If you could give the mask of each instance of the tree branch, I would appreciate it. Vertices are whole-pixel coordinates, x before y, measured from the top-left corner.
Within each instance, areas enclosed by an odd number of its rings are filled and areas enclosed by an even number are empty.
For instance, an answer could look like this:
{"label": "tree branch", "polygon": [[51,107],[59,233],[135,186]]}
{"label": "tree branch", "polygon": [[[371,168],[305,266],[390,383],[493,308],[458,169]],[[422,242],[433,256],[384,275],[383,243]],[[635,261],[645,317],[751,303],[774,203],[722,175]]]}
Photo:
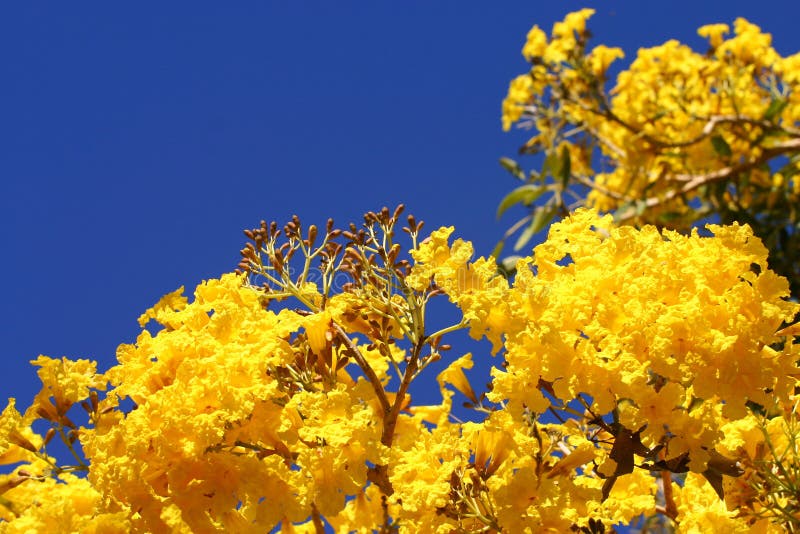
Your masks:
{"label": "tree branch", "polygon": [[314,503],[312,503],[312,520],[315,530],[315,534],[325,534],[325,528],[320,515],[319,511]]}
{"label": "tree branch", "polygon": [[583,176],[574,174],[570,177],[576,181],[607,196],[621,201],[628,202],[632,200],[627,197],[623,194],[610,190]]}
{"label": "tree branch", "polygon": [[[601,99],[602,109],[593,108],[580,101],[567,97],[568,101],[578,106],[585,111],[605,118],[618,124],[633,134],[638,136],[656,147],[664,149],[677,148],[684,148],[695,144],[710,136],[714,131],[717,125],[725,123],[742,123],[757,126],[767,131],[773,131],[782,132],[793,137],[800,137],[800,130],[778,125],[768,120],[745,117],[738,115],[715,115],[707,118],[704,126],[700,134],[686,141],[673,142],[663,141],[645,133],[639,128],[627,122],[612,111],[610,106],[604,97]],[[602,142],[604,141],[600,136],[590,130],[595,137]],[[613,152],[619,154],[619,148]]]}
{"label": "tree branch", "polygon": [[394,402],[384,422],[384,430],[382,438],[382,443],[387,446],[391,446],[398,416],[403,404],[406,394],[419,363],[418,351],[415,350],[415,354],[410,357],[407,363],[401,383],[395,397]]}
{"label": "tree branch", "polygon": [[[686,183],[682,187],[668,191],[663,196],[646,198],[643,202],[645,208],[652,208],[662,204],[693,191],[704,185],[724,180],[732,176],[760,166],[775,157],[800,149],[800,138],[796,138],[766,149],[759,157],[739,165],[728,166],[708,173],[695,175],[689,174],[673,175],[670,179]],[[616,219],[620,222],[628,220],[634,217],[636,213],[636,209],[632,209],[621,215]]]}
{"label": "tree branch", "polygon": [[348,352],[360,367],[371,384],[381,405],[385,417],[389,414],[392,408],[381,383],[374,371],[360,352],[357,347],[347,335],[345,331],[334,320],[332,322],[333,327],[339,337],[344,344]]}
{"label": "tree branch", "polygon": [[671,472],[662,469],[661,473],[663,494],[665,501],[664,514],[672,520],[676,520],[678,515],[678,510],[674,498],[671,477]]}

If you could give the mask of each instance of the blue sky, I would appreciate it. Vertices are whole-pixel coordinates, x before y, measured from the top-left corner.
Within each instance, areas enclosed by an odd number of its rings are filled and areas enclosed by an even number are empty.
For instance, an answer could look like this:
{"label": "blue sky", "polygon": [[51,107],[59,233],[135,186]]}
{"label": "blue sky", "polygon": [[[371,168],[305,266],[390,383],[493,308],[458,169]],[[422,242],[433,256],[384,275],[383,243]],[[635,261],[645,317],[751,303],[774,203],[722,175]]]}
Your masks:
{"label": "blue sky", "polygon": [[501,132],[499,107],[510,79],[526,69],[519,52],[532,23],[548,28],[570,11],[592,5],[598,11],[590,23],[596,43],[621,46],[628,52],[675,38],[703,49],[696,27],[744,16],[773,34],[775,47],[784,55],[800,50],[796,8],[789,2],[521,2],[403,2],[213,2],[130,3],[110,2],[15,2],[0,7],[0,46],[4,78],[0,90],[0,241],[3,250],[0,274],[6,282],[0,327],[0,388],[25,408],[39,385],[29,361],[40,354],[97,359],[102,370],[113,364],[116,345],[136,339],[137,317],[163,294],[234,269],[244,238],[241,231],[262,219],[284,221],[293,214],[318,225],[332,215],[338,222],[359,221],[363,212],[402,202],[431,229],[454,224],[457,234],[473,241],[479,254],[488,254],[514,213],[499,223],[494,217],[495,205],[515,183],[496,163],[500,156],[513,155],[526,134]]}

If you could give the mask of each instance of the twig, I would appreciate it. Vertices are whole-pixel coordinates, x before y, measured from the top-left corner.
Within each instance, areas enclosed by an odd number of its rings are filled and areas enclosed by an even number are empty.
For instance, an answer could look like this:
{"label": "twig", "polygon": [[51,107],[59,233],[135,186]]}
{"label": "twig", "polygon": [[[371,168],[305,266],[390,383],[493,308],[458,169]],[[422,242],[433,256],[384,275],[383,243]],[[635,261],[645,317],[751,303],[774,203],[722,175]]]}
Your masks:
{"label": "twig", "polygon": [[617,155],[619,158],[623,158],[625,156],[625,152],[615,144],[609,140],[601,136],[597,130],[593,128],[587,126],[586,130],[593,136],[602,144],[604,145]]}
{"label": "twig", "polygon": [[663,494],[665,501],[664,514],[674,521],[677,520],[678,512],[674,497],[671,480],[671,472],[662,469],[661,473]]}
{"label": "twig", "polygon": [[532,219],[533,215],[532,214],[528,214],[513,225],[506,231],[501,241],[503,241],[509,237],[525,224]]}
{"label": "twig", "polygon": [[583,185],[584,185],[598,191],[602,194],[620,201],[629,202],[633,200],[620,193],[610,190],[583,176],[575,174],[573,174],[572,178]]}
{"label": "twig", "polygon": [[336,322],[332,322],[333,327],[349,353],[360,367],[371,384],[381,405],[385,417],[389,414],[392,408],[389,402],[383,387],[380,381],[374,371],[360,352],[360,351],[341,327]]}

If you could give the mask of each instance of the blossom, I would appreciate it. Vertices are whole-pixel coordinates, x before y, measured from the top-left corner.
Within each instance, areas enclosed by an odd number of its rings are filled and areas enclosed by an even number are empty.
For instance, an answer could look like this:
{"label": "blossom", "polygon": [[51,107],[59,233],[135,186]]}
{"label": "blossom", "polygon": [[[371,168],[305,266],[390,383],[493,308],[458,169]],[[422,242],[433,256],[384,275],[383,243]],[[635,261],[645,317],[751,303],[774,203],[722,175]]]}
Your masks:
{"label": "blossom", "polygon": [[699,36],[707,38],[711,46],[714,48],[718,47],[723,41],[723,36],[731,31],[727,24],[709,24],[698,28],[697,32]]}

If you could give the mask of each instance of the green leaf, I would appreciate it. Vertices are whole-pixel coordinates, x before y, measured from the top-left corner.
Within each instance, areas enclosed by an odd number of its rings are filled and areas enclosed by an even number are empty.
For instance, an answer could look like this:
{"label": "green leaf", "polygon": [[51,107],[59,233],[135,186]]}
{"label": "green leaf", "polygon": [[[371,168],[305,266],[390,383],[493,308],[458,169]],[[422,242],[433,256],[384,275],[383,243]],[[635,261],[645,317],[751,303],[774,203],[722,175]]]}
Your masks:
{"label": "green leaf", "polygon": [[712,144],[715,152],[720,156],[725,157],[729,157],[732,155],[732,151],[729,145],[722,136],[718,135],[714,135],[711,139]]}
{"label": "green leaf", "polygon": [[535,214],[531,225],[534,234],[544,229],[552,220],[558,211],[558,207],[555,203],[550,205],[544,206]]}
{"label": "green leaf", "polygon": [[541,174],[543,176],[549,175],[562,184],[562,188],[566,188],[571,172],[571,163],[569,149],[564,145],[560,153],[553,151],[548,152],[543,164]]}
{"label": "green leaf", "polygon": [[763,119],[767,121],[771,121],[777,117],[781,114],[788,104],[788,100],[781,98],[773,98],[770,104],[764,113]]}
{"label": "green leaf", "polygon": [[553,218],[557,212],[558,208],[555,204],[547,204],[549,205],[538,207],[535,211],[531,223],[525,228],[518,238],[514,246],[514,251],[518,251],[529,242],[531,238],[545,227]]}
{"label": "green leaf", "polygon": [[514,251],[518,251],[532,238],[535,233],[532,225],[528,225],[523,231],[518,238],[513,248]]}
{"label": "green leaf", "polygon": [[499,161],[500,165],[506,170],[514,176],[519,179],[525,181],[525,174],[524,172],[516,161],[510,158],[506,157],[501,157]]}
{"label": "green leaf", "polygon": [[497,209],[497,218],[500,218],[507,209],[515,204],[522,203],[527,206],[531,204],[537,199],[546,191],[546,187],[530,184],[526,184],[516,188],[505,196],[501,201]]}
{"label": "green leaf", "polygon": [[559,164],[559,158],[557,154],[553,152],[548,152],[543,162],[542,168],[540,174],[540,175],[544,177],[548,176],[555,176],[557,172],[557,168]]}
{"label": "green leaf", "polygon": [[503,240],[499,241],[490,254],[493,257],[498,259],[505,245],[505,243]]}
{"label": "green leaf", "polygon": [[562,149],[559,168],[557,177],[560,181],[562,185],[562,189],[566,189],[568,185],[571,174],[571,157],[568,149],[565,145]]}

